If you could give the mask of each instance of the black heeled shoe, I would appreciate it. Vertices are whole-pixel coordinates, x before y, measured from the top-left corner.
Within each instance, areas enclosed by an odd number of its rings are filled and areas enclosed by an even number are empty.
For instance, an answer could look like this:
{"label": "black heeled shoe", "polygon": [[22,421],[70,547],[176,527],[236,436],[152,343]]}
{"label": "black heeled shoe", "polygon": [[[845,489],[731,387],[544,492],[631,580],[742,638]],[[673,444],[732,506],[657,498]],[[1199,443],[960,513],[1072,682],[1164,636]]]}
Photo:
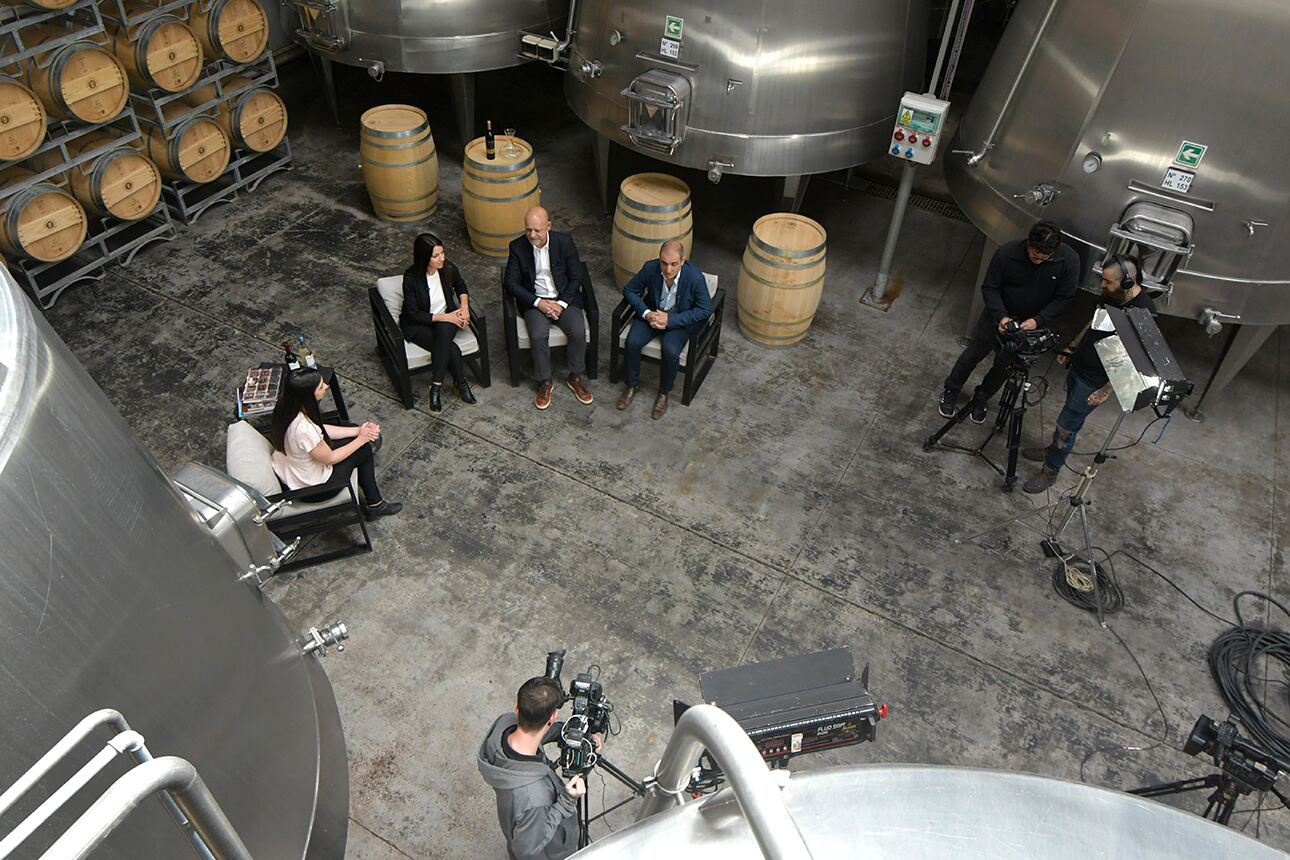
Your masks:
{"label": "black heeled shoe", "polygon": [[462,402],[468,405],[476,405],[478,401],[474,395],[469,385],[465,380],[456,383],[456,387],[460,398]]}
{"label": "black heeled shoe", "polygon": [[429,408],[432,413],[440,413],[443,409],[441,393],[442,391],[442,385],[433,383],[430,387],[430,393]]}
{"label": "black heeled shoe", "polygon": [[400,512],[403,507],[401,503],[393,502],[387,500],[383,500],[375,505],[365,505],[363,511],[364,515],[368,520],[372,520],[385,516],[391,516]]}

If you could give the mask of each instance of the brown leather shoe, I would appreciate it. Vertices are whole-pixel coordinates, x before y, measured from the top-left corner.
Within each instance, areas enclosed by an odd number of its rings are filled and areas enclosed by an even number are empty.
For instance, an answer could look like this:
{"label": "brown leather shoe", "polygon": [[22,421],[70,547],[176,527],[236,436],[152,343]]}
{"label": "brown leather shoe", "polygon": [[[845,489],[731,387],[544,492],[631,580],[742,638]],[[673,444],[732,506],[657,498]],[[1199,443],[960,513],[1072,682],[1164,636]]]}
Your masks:
{"label": "brown leather shoe", "polygon": [[550,406],[553,389],[553,383],[550,379],[540,382],[535,397],[535,406],[540,410],[545,410]]}
{"label": "brown leather shoe", "polygon": [[570,376],[567,380],[567,385],[575,394],[580,403],[584,405],[590,405],[593,401],[593,395],[587,386],[582,376]]}
{"label": "brown leather shoe", "polygon": [[621,411],[626,409],[632,402],[637,392],[637,386],[626,386],[623,390],[618,399],[616,404],[616,408]]}
{"label": "brown leather shoe", "polygon": [[670,397],[666,394],[659,393],[655,402],[651,413],[651,417],[656,420],[661,418],[666,414]]}

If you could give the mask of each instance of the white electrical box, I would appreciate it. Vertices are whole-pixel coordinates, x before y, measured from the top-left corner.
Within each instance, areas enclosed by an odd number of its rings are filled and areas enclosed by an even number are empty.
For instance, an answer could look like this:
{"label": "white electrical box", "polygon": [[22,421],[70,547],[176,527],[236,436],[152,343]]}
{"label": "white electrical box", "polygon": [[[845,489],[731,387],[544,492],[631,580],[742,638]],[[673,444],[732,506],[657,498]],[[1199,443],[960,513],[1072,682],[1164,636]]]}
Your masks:
{"label": "white electrical box", "polygon": [[930,96],[907,92],[901,100],[896,123],[888,149],[890,155],[901,160],[927,165],[933,162],[940,144],[950,103]]}

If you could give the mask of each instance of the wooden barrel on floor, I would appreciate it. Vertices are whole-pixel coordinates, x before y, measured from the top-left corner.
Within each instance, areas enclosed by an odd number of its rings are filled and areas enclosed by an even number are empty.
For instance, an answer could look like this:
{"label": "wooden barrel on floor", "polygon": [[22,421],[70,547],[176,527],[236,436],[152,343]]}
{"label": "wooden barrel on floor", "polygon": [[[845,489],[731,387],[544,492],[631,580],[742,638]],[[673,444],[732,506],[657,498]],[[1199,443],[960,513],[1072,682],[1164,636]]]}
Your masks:
{"label": "wooden barrel on floor", "polygon": [[[204,55],[201,44],[191,30],[174,15],[164,14],[128,28],[110,21],[104,22],[112,36],[112,51],[125,69],[131,83],[141,90],[158,89],[169,92],[180,92],[192,86],[201,75]],[[127,12],[132,14],[141,8],[127,3]]]}
{"label": "wooden barrel on floor", "polygon": [[409,105],[391,104],[371,108],[361,116],[360,160],[363,176],[375,214],[384,221],[414,222],[430,218],[437,209],[439,182],[437,153],[428,118],[420,109]]}
{"label": "wooden barrel on floor", "polygon": [[[234,95],[219,103],[215,119],[234,146],[257,152],[267,152],[277,147],[285,136],[287,128],[287,109],[281,98],[267,87],[251,87],[252,79],[231,74],[222,80],[223,93]],[[216,86],[212,84],[192,90],[183,99],[189,104],[198,107],[217,97]]]}
{"label": "wooden barrel on floor", "polygon": [[194,113],[184,114],[187,108],[181,104],[171,103],[164,106],[163,112],[168,122],[175,121],[168,132],[150,125],[144,129],[147,153],[166,178],[201,183],[210,182],[222,175],[229,162],[231,147],[228,138],[215,120],[208,116]]}
{"label": "wooden barrel on floor", "polygon": [[691,194],[688,185],[680,179],[660,173],[643,173],[627,177],[621,184],[614,218],[611,244],[614,275],[619,287],[623,287],[648,260],[657,259],[660,245],[667,240],[675,239],[681,242],[688,257],[691,248],[692,232]]}
{"label": "wooden barrel on floor", "polygon": [[53,11],[65,9],[78,1],[76,0],[0,0],[0,5],[27,7],[49,11]]}
{"label": "wooden barrel on floor", "polygon": [[[69,142],[66,146],[73,157],[106,147],[105,151],[67,172],[68,183],[73,194],[89,213],[102,216],[111,216],[128,221],[137,220],[151,213],[159,201],[161,193],[161,175],[155,164],[146,156],[128,144],[116,144],[117,138],[106,132],[95,132]],[[54,151],[39,154],[31,162],[40,171],[57,167],[63,160],[60,153]]]}
{"label": "wooden barrel on floor", "polygon": [[[34,56],[23,63],[24,82],[40,98],[49,115],[97,124],[111,120],[121,113],[128,99],[129,83],[124,68],[111,52],[90,41],[82,40],[61,46]],[[30,48],[69,35],[65,28],[49,25],[39,25],[22,30],[23,43]]]}
{"label": "wooden barrel on floor", "polygon": [[0,160],[10,161],[21,160],[31,155],[43,143],[47,130],[47,114],[39,98],[27,87],[10,77],[0,76]]}
{"label": "wooden barrel on floor", "polygon": [[225,58],[238,63],[248,63],[258,58],[266,49],[268,38],[268,24],[266,12],[258,0],[212,0],[204,10],[200,1],[190,8],[188,23],[200,42],[208,58]]}
{"label": "wooden barrel on floor", "polygon": [[462,179],[462,205],[472,246],[478,253],[495,257],[507,257],[509,242],[524,233],[524,215],[531,207],[540,205],[540,192],[534,151],[529,143],[517,137],[510,139],[516,153],[508,157],[503,154],[507,139],[499,135],[496,141],[496,159],[487,159],[484,137],[477,138],[465,146]]}
{"label": "wooden barrel on floor", "polygon": [[820,224],[804,216],[788,213],[774,213],[756,220],[744,252],[737,286],[739,327],[744,336],[755,343],[770,347],[789,346],[802,340],[810,326],[818,306],[824,282],[827,233]]}
{"label": "wooden barrel on floor", "polygon": [[[51,182],[39,182],[27,186],[0,201],[0,248],[12,257],[28,257],[43,262],[55,262],[73,255],[84,241],[87,230],[87,217],[81,205],[63,189]],[[28,183],[35,174],[22,168],[10,167],[0,172],[0,189]]]}

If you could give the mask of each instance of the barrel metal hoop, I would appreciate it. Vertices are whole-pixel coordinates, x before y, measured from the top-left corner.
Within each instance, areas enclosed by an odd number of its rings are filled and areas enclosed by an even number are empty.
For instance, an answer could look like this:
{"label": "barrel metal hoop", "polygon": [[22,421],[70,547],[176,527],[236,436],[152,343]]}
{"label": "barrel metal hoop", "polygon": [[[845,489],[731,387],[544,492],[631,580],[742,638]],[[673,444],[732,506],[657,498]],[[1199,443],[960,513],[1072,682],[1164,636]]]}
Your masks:
{"label": "barrel metal hoop", "polygon": [[394,168],[410,166],[414,166],[426,163],[436,158],[436,153],[432,152],[428,156],[417,161],[393,163],[377,162],[364,161],[362,167],[371,167]]}
{"label": "barrel metal hoop", "polygon": [[824,280],[825,275],[822,273],[816,278],[808,282],[797,284],[787,284],[769,281],[744,267],[741,270],[741,275],[745,275],[751,279],[769,287],[790,290],[805,289],[813,286]]}
{"label": "barrel metal hoop", "polygon": [[471,179],[477,182],[489,184],[512,184],[519,181],[524,180],[535,174],[537,168],[533,168],[522,174],[504,178],[494,178],[477,176],[468,169],[464,171],[465,175]]}
{"label": "barrel metal hoop", "polygon": [[104,175],[107,169],[113,162],[126,155],[139,153],[131,147],[124,146],[117,149],[110,150],[102,155],[95,161],[93,169],[88,178],[91,194],[96,204],[102,209],[111,212],[103,197],[102,192]]}
{"label": "barrel metal hoop", "polygon": [[621,228],[615,223],[612,228],[614,232],[630,240],[646,243],[656,243],[661,244],[672,239],[684,239],[692,235],[693,227],[678,236],[668,237],[642,237],[627,232]]}
{"label": "barrel metal hoop", "polygon": [[407,198],[399,198],[387,197],[373,194],[369,191],[370,198],[374,201],[379,201],[387,203],[410,203],[424,200],[429,197],[438,195],[439,190],[439,186],[437,185],[426,193],[418,196]]}
{"label": "barrel metal hoop", "polygon": [[773,246],[760,239],[754,232],[749,238],[749,242],[771,255],[788,259],[801,259],[817,255],[825,250],[827,246],[827,241],[811,249],[800,251],[794,251]]}
{"label": "barrel metal hoop", "polygon": [[[152,74],[147,61],[147,50],[151,38],[162,25],[170,23],[182,23],[178,17],[170,14],[163,14],[142,24],[135,38],[135,64],[141,76],[159,88],[166,90]],[[128,28],[123,26],[122,31],[129,39]]]}
{"label": "barrel metal hoop", "polygon": [[746,306],[741,304],[738,308],[738,312],[741,317],[746,317],[768,326],[783,328],[782,327],[806,325],[808,326],[816,314],[815,311],[805,316],[791,320],[773,320],[754,313],[748,310]]}
{"label": "barrel metal hoop", "polygon": [[472,237],[483,237],[505,239],[509,240],[517,238],[522,235],[524,235],[524,231],[508,233],[495,233],[483,232],[468,225],[468,231]]}
{"label": "barrel metal hoop", "polygon": [[422,220],[434,214],[437,209],[437,200],[436,203],[427,209],[412,213],[393,212],[389,210],[384,210],[378,207],[373,206],[378,215],[384,215],[388,220],[401,221],[415,221]]}
{"label": "barrel metal hoop", "polygon": [[361,130],[361,134],[384,139],[402,139],[417,135],[423,132],[429,132],[430,128],[428,120],[412,129],[395,132],[386,132],[380,131],[363,126]]}
{"label": "barrel metal hoop", "polygon": [[500,173],[513,172],[526,167],[535,162],[532,153],[528,158],[508,166],[493,166],[475,161],[474,159],[467,157],[463,163],[463,169],[489,173]]}
{"label": "barrel metal hoop", "polygon": [[61,83],[62,73],[65,67],[78,52],[76,47],[94,43],[77,41],[56,49],[56,56],[47,71],[51,95],[57,107],[62,111],[74,118],[79,119],[73,111],[63,95],[61,86],[55,86],[56,82]]}
{"label": "barrel metal hoop", "polygon": [[619,208],[616,214],[628,219],[641,223],[662,225],[667,224],[678,223],[687,219],[691,218],[691,212],[688,210],[678,217],[667,219],[655,219],[645,218],[638,216]]}
{"label": "barrel metal hoop", "polygon": [[626,204],[640,211],[662,213],[678,211],[680,209],[689,205],[691,201],[691,195],[687,194],[685,198],[678,203],[669,205],[651,205],[637,202],[620,192],[619,201],[628,203]]}
{"label": "barrel metal hoop", "polygon": [[746,252],[755,259],[772,268],[787,270],[797,270],[808,269],[824,263],[825,258],[823,257],[799,263],[789,263],[774,259],[768,258],[758,253],[756,249],[751,244],[746,248]]}
{"label": "barrel metal hoop", "polygon": [[522,194],[503,198],[483,196],[463,187],[462,194],[469,196],[475,199],[492,203],[503,203],[519,201],[538,193],[541,187],[535,186],[534,188]]}
{"label": "barrel metal hoop", "polygon": [[369,139],[361,142],[361,146],[366,146],[373,149],[390,150],[403,150],[412,149],[427,141],[431,143],[432,151],[434,148],[433,137],[428,134],[424,137],[411,143],[387,144],[377,143]]}

